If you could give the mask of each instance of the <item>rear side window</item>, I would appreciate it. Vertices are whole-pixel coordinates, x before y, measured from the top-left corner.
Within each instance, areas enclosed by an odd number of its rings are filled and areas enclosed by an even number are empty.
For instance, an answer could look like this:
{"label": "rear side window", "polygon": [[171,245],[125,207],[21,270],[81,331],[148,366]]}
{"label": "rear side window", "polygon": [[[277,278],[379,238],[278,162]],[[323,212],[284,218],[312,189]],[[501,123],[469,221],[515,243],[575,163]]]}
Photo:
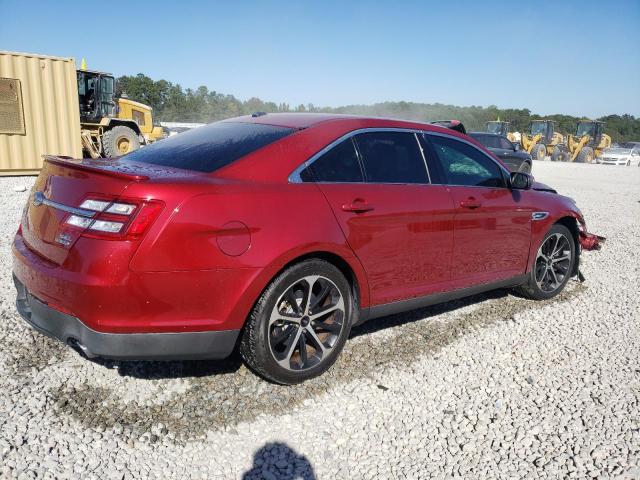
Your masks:
{"label": "rear side window", "polygon": [[364,181],[363,175],[358,156],[351,138],[345,140],[319,157],[307,168],[301,172],[301,180],[306,181],[356,183]]}
{"label": "rear side window", "polygon": [[512,142],[505,138],[501,137],[498,138],[500,138],[501,148],[504,149],[509,150],[513,150],[514,148]]}
{"label": "rear side window", "polygon": [[462,186],[497,187],[504,187],[505,183],[500,169],[497,164],[476,148],[466,143],[451,138],[432,135],[428,135],[428,139],[432,144],[440,161],[448,184]]}
{"label": "rear side window", "polygon": [[472,137],[484,146],[488,148],[503,148],[500,141],[500,137],[491,135],[472,135]]}
{"label": "rear side window", "polygon": [[369,132],[356,135],[355,140],[361,156],[367,182],[380,183],[429,184],[427,169],[417,140],[413,133],[397,132]]}
{"label": "rear side window", "polygon": [[160,141],[130,153],[123,157],[124,159],[139,162],[203,172],[212,172],[230,164],[236,160],[284,137],[292,133],[294,129],[277,126],[250,123],[218,122],[191,130]]}

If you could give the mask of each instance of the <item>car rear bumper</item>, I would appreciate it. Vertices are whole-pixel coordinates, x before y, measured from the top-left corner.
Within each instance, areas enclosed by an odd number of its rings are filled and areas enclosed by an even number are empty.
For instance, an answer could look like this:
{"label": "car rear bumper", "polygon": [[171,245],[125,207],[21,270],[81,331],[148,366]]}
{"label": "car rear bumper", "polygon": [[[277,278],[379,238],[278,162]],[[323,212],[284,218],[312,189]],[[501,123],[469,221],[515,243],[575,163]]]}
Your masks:
{"label": "car rear bumper", "polygon": [[234,348],[240,330],[207,331],[176,333],[107,333],[95,331],[84,324],[80,319],[52,308],[29,293],[19,279],[14,275],[14,281],[17,291],[16,307],[19,313],[27,323],[40,332],[61,341],[66,344],[77,346],[89,357],[100,357],[125,360],[175,360],[224,358],[230,355]]}

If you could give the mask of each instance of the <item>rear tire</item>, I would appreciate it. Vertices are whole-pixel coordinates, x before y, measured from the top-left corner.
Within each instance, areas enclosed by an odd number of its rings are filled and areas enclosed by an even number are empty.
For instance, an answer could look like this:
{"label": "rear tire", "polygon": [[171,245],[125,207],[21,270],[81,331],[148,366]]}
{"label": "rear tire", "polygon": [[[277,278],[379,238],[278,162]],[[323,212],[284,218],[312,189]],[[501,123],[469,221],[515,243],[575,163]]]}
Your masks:
{"label": "rear tire", "polygon": [[542,144],[537,144],[532,148],[531,155],[534,160],[544,161],[543,160],[545,159],[546,155],[546,146]]}
{"label": "rear tire", "polygon": [[118,125],[104,133],[102,138],[103,152],[106,157],[116,157],[124,155],[138,149],[140,146],[140,142],[137,134],[130,128],[122,125]]}
{"label": "rear tire", "polygon": [[273,280],[260,297],[246,323],[240,343],[240,353],[249,368],[266,379],[282,384],[296,384],[320,375],[333,365],[349,336],[354,309],[354,303],[350,286],[343,274],[333,265],[320,259],[310,259],[289,267]]}
{"label": "rear tire", "polygon": [[576,249],[574,237],[568,228],[561,224],[554,224],[545,236],[538,250],[526,283],[514,289],[519,295],[536,300],[546,300],[559,294],[565,287],[572,275],[576,257]]}
{"label": "rear tire", "polygon": [[591,163],[593,162],[595,157],[593,149],[590,147],[583,147],[579,153],[576,159],[576,162],[583,163]]}

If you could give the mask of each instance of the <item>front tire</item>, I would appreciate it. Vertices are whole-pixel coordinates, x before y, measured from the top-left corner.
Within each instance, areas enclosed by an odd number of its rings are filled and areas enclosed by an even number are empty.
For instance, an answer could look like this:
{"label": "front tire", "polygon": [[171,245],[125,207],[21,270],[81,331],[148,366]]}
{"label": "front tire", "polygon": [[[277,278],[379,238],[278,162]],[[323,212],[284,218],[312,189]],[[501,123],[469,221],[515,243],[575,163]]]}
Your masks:
{"label": "front tire", "polygon": [[532,168],[531,164],[527,161],[523,161],[518,170],[520,172],[524,173],[531,174]]}
{"label": "front tire", "polygon": [[569,160],[569,154],[568,152],[563,150],[557,146],[555,146],[551,157],[551,161],[558,162],[564,162]]}
{"label": "front tire", "polygon": [[560,224],[554,224],[546,234],[537,252],[534,264],[531,269],[527,283],[516,288],[516,292],[528,298],[536,300],[543,300],[551,298],[559,294],[565,287],[573,273],[576,256],[576,248],[573,236],[568,228]]}
{"label": "front tire", "polygon": [[546,146],[542,144],[536,144],[533,148],[531,152],[531,157],[535,160],[543,161],[545,159],[546,155]]}
{"label": "front tire", "polygon": [[240,343],[240,352],[247,365],[255,372],[265,378],[281,384],[296,384],[320,375],[333,366],[348,337],[354,312],[354,303],[350,286],[343,274],[333,265],[320,259],[310,259],[289,267],[274,279],[258,300],[245,326]]}
{"label": "front tire", "polygon": [[116,157],[124,155],[138,149],[140,146],[140,141],[136,133],[130,128],[122,125],[118,125],[104,133],[102,138],[103,152],[106,157]]}

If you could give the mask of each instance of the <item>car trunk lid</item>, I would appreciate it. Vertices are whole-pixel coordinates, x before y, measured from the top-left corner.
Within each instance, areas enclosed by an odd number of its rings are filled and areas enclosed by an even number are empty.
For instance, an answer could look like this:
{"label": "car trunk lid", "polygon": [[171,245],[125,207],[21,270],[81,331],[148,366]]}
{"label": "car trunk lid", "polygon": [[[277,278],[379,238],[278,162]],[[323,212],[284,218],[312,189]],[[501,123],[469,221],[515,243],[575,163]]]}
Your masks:
{"label": "car trunk lid", "polygon": [[34,185],[22,218],[22,234],[28,247],[48,260],[59,265],[63,263],[70,250],[87,228],[71,226],[65,223],[70,216],[74,215],[85,218],[95,218],[99,213],[86,208],[81,208],[82,202],[88,198],[101,198],[110,201],[116,200],[130,184],[144,182],[153,177],[167,176],[170,172],[165,168],[134,164],[116,159],[107,159],[95,160],[91,159],[75,160],[65,157],[55,157],[47,156],[44,162],[43,168]]}

